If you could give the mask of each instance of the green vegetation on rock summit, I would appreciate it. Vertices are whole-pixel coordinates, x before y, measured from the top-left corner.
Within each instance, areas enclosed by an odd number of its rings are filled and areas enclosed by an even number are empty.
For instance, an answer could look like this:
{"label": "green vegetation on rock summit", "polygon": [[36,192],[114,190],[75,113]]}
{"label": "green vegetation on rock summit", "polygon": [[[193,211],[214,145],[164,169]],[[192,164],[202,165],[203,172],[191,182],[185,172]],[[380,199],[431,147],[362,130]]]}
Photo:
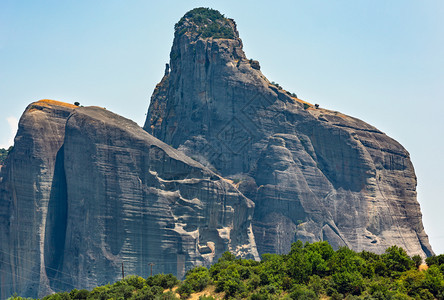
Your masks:
{"label": "green vegetation on rock summit", "polygon": [[235,37],[235,34],[229,20],[222,14],[218,11],[213,9],[200,7],[201,8],[196,8],[186,13],[175,25],[175,34],[180,36],[186,33],[194,33],[203,38],[220,38],[231,39]]}

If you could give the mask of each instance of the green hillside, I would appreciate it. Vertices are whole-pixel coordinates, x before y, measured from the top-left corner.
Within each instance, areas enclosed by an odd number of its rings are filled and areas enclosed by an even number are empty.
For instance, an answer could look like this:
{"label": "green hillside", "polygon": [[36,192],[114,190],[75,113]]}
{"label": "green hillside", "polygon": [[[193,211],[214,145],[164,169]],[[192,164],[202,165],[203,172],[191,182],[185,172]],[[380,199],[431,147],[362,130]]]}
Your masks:
{"label": "green hillside", "polygon": [[[299,241],[292,245],[291,251],[285,255],[269,254],[263,255],[261,262],[243,259],[237,259],[227,251],[211,268],[197,267],[188,271],[185,280],[180,282],[171,274],[166,275],[160,274],[145,279],[137,276],[129,276],[118,282],[95,288],[91,291],[84,290],[59,293],[45,297],[44,300],[65,299],[174,299],[180,298],[203,299],[382,299],[444,299],[444,255],[433,256],[426,259],[427,266],[421,265],[422,261],[419,256],[409,257],[403,249],[396,246],[389,247],[384,254],[379,255],[365,251],[357,253],[345,247],[335,251],[327,242],[303,243]],[[10,299],[23,299],[18,296]]]}

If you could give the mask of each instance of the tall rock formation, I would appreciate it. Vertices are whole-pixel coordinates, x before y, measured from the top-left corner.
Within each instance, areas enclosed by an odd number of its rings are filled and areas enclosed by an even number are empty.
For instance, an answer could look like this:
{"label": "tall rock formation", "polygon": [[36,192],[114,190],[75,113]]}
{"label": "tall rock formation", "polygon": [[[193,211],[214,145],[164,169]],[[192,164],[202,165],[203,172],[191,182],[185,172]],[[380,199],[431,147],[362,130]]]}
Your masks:
{"label": "tall rock formation", "polygon": [[14,146],[0,169],[0,298],[5,299],[15,292],[22,296],[42,296],[54,291],[88,288],[120,279],[122,262],[127,274],[149,275],[149,263],[155,263],[155,272],[172,273],[180,277],[192,266],[210,264],[227,250],[241,257],[257,259],[262,252],[283,253],[288,251],[292,242],[298,239],[306,241],[328,240],[335,248],[345,245],[357,251],[366,250],[380,253],[393,244],[403,247],[411,254],[429,255],[433,253],[422,225],[420,208],[416,198],[416,177],[407,151],[398,143],[377,129],[357,119],[304,102],[265,78],[257,61],[246,59],[234,21],[213,10],[200,8],[190,11],[177,23],[170,63],[163,78],[154,90],[144,130],[131,121],[99,107],[81,107],[44,99],[29,105],[21,118]]}
{"label": "tall rock formation", "polygon": [[346,246],[358,251],[367,250],[380,253],[393,244],[403,247],[411,254],[429,255],[433,253],[422,224],[420,208],[416,198],[416,178],[409,154],[400,144],[369,124],[349,116],[315,106],[300,99],[267,80],[260,70],[259,62],[246,58],[234,21],[213,10],[198,8],[189,12],[176,24],[174,40],[170,56],[171,71],[165,75],[153,93],[144,129],[166,143],[182,151],[221,175],[238,182],[239,190],[255,203],[253,229],[259,253],[286,253],[295,240],[313,241],[326,240],[335,247]]}
{"label": "tall rock formation", "polygon": [[155,273],[172,273],[181,277],[188,268],[197,265],[209,265],[225,251],[230,251],[240,257],[258,258],[251,226],[254,204],[241,193],[232,184],[183,154],[148,134],[134,122],[97,107],[78,107],[58,102],[45,100],[30,104],[21,118],[14,147],[1,174],[0,195],[0,239],[0,298],[5,299],[13,293],[33,297],[45,295],[53,291],[69,290],[73,288],[90,288],[120,279],[122,262],[127,274],[149,275],[149,262],[155,263]]}
{"label": "tall rock formation", "polygon": [[58,178],[54,177],[54,173],[58,172],[60,167],[56,165],[56,160],[64,139],[66,120],[76,106],[47,100],[43,100],[29,105],[20,120],[13,150],[9,154],[5,164],[1,169],[0,182],[0,299],[7,299],[14,291],[24,295],[48,294],[51,290],[48,286],[48,279],[46,275],[45,250],[45,240],[47,236],[47,221],[55,216],[48,216],[48,209],[50,201],[59,192]]}

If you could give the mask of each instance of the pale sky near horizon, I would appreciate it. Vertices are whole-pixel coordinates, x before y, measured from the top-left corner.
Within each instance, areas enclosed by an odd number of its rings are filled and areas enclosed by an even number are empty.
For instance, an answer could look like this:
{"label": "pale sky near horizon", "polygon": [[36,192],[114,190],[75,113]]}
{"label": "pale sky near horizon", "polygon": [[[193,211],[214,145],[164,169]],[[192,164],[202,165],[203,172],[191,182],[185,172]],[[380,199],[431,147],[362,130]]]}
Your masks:
{"label": "pale sky near horizon", "polygon": [[423,215],[423,222],[433,248],[437,254],[444,253],[444,202],[440,187],[443,183],[444,157],[444,142],[441,137],[444,126],[443,110],[444,78],[444,2],[439,0],[341,1],[193,1],[173,0],[169,1],[59,0],[22,1],[0,0],[0,148],[10,146],[16,130],[17,121],[28,104],[34,101],[46,98],[85,105],[101,106],[143,125],[151,94],[163,74],[173,39],[174,24],[190,9],[201,6],[214,8],[236,21],[247,57],[259,60],[264,75],[305,100],[364,120],[398,141],[410,152],[418,180],[418,197]]}

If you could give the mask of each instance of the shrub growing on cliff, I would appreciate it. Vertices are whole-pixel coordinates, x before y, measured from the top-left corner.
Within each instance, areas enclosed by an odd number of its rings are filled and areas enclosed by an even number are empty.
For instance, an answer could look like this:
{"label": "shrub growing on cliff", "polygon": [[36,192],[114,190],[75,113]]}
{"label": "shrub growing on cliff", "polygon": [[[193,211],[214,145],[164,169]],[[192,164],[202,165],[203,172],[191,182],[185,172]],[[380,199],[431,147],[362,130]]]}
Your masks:
{"label": "shrub growing on cliff", "polygon": [[0,151],[0,165],[3,165],[5,160],[6,160],[6,158],[11,151],[12,151],[13,147],[14,146],[12,146],[7,149],[1,148]]}

